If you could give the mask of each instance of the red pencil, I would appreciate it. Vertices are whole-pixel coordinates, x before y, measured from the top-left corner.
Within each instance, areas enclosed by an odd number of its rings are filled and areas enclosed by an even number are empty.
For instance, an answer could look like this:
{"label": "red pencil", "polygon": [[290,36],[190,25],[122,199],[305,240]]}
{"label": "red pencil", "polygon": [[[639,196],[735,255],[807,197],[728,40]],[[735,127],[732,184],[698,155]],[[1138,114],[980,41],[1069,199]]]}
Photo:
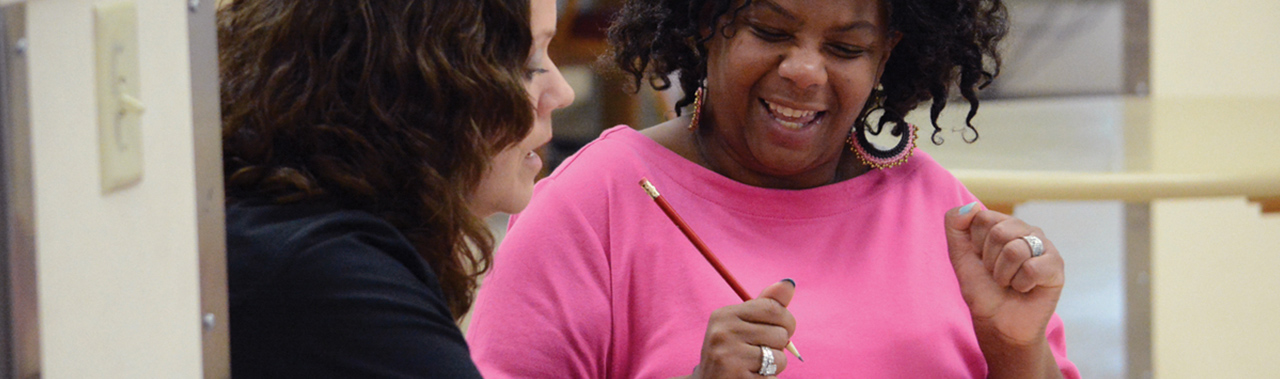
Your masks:
{"label": "red pencil", "polygon": [[[684,221],[646,178],[642,178],[639,183],[669,218],[722,277],[744,302],[753,299],[705,244]],[[794,344],[789,341],[785,348],[803,362],[802,358]]]}

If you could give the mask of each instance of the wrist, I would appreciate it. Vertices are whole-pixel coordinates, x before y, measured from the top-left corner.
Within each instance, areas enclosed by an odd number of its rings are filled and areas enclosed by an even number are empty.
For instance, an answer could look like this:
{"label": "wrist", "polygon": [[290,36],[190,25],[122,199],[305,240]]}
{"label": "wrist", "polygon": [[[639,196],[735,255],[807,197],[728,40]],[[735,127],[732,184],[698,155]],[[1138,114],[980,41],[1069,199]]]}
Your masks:
{"label": "wrist", "polygon": [[1061,374],[1046,338],[1043,333],[1029,340],[1013,339],[992,327],[982,327],[975,319],[975,330],[980,347],[988,367],[988,378],[1060,378]]}

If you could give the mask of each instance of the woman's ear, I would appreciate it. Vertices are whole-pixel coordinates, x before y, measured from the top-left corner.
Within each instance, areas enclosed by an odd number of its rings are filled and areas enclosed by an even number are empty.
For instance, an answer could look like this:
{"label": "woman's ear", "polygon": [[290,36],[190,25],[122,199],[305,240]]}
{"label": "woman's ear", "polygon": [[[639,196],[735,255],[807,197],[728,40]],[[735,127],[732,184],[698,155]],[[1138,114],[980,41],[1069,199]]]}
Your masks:
{"label": "woman's ear", "polygon": [[876,75],[876,82],[879,83],[891,54],[896,46],[902,39],[902,33],[897,31],[889,31],[885,39],[884,49],[884,53],[880,58]]}
{"label": "woman's ear", "polygon": [[882,70],[896,46],[901,41],[903,34],[898,31],[889,31],[885,41],[885,53],[881,59],[880,65]]}

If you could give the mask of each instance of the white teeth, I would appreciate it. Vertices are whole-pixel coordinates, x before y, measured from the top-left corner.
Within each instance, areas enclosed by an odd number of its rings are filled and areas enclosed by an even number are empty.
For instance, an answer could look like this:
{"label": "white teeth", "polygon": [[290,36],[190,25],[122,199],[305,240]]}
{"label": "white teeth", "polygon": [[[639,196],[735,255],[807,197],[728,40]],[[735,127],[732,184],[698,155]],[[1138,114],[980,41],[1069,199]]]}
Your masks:
{"label": "white teeth", "polygon": [[[819,111],[805,111],[782,106],[766,101],[765,102],[772,113],[774,113],[774,120],[784,127],[789,129],[798,130],[802,128],[807,124],[813,121]],[[777,116],[786,117],[788,120],[781,119]]]}
{"label": "white teeth", "polygon": [[814,116],[818,111],[805,111],[782,106],[766,101],[770,109],[774,112],[788,118],[806,118]]}

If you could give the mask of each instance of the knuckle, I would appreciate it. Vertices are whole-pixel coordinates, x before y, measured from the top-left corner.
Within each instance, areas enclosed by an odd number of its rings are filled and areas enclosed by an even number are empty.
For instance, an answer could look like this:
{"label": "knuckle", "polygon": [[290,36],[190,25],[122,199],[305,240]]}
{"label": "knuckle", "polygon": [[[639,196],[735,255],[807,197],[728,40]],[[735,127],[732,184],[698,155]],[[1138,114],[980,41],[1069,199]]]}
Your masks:
{"label": "knuckle", "polygon": [[[773,333],[773,341],[776,341],[777,348],[784,348],[789,340],[790,335],[789,331],[784,328],[776,328],[776,333]],[[770,345],[773,346],[773,344]]]}
{"label": "knuckle", "polygon": [[751,307],[751,314],[755,317],[761,318],[761,321],[770,321],[780,318],[781,314],[785,309],[780,303],[773,299],[767,298],[757,298],[748,302]]}
{"label": "knuckle", "polygon": [[718,309],[712,312],[709,319],[709,323],[714,324],[724,322],[733,319],[737,317],[735,312],[733,306],[726,306]]}
{"label": "knuckle", "polygon": [[992,211],[986,210],[985,209],[979,211],[975,216],[975,221],[987,225],[992,224],[996,219],[997,213]]}
{"label": "knuckle", "polygon": [[708,318],[708,323],[711,324],[720,319],[723,318],[724,309],[720,308],[712,311]]}
{"label": "knuckle", "polygon": [[1010,241],[1005,243],[1001,249],[1001,255],[1004,255],[1008,259],[1019,258],[1023,250],[1017,243],[1019,241]]}
{"label": "knuckle", "polygon": [[707,339],[710,345],[715,346],[719,346],[724,344],[729,339],[731,334],[727,333],[722,330],[709,330],[708,332]]}
{"label": "knuckle", "polygon": [[768,316],[772,319],[780,319],[784,318],[787,311],[780,303],[773,299],[769,299],[768,305],[766,307],[766,311]]}
{"label": "knuckle", "polygon": [[1012,235],[1014,232],[1011,223],[1001,222],[992,227],[989,238],[997,242],[1005,242],[1017,237]]}
{"label": "knuckle", "polygon": [[715,324],[708,327],[705,337],[710,344],[715,345],[720,345],[733,339],[736,333],[727,326],[720,324]]}
{"label": "knuckle", "polygon": [[1028,260],[1022,264],[1021,270],[1028,280],[1034,281],[1038,278],[1043,275],[1043,268],[1042,263],[1038,262],[1034,260]]}

